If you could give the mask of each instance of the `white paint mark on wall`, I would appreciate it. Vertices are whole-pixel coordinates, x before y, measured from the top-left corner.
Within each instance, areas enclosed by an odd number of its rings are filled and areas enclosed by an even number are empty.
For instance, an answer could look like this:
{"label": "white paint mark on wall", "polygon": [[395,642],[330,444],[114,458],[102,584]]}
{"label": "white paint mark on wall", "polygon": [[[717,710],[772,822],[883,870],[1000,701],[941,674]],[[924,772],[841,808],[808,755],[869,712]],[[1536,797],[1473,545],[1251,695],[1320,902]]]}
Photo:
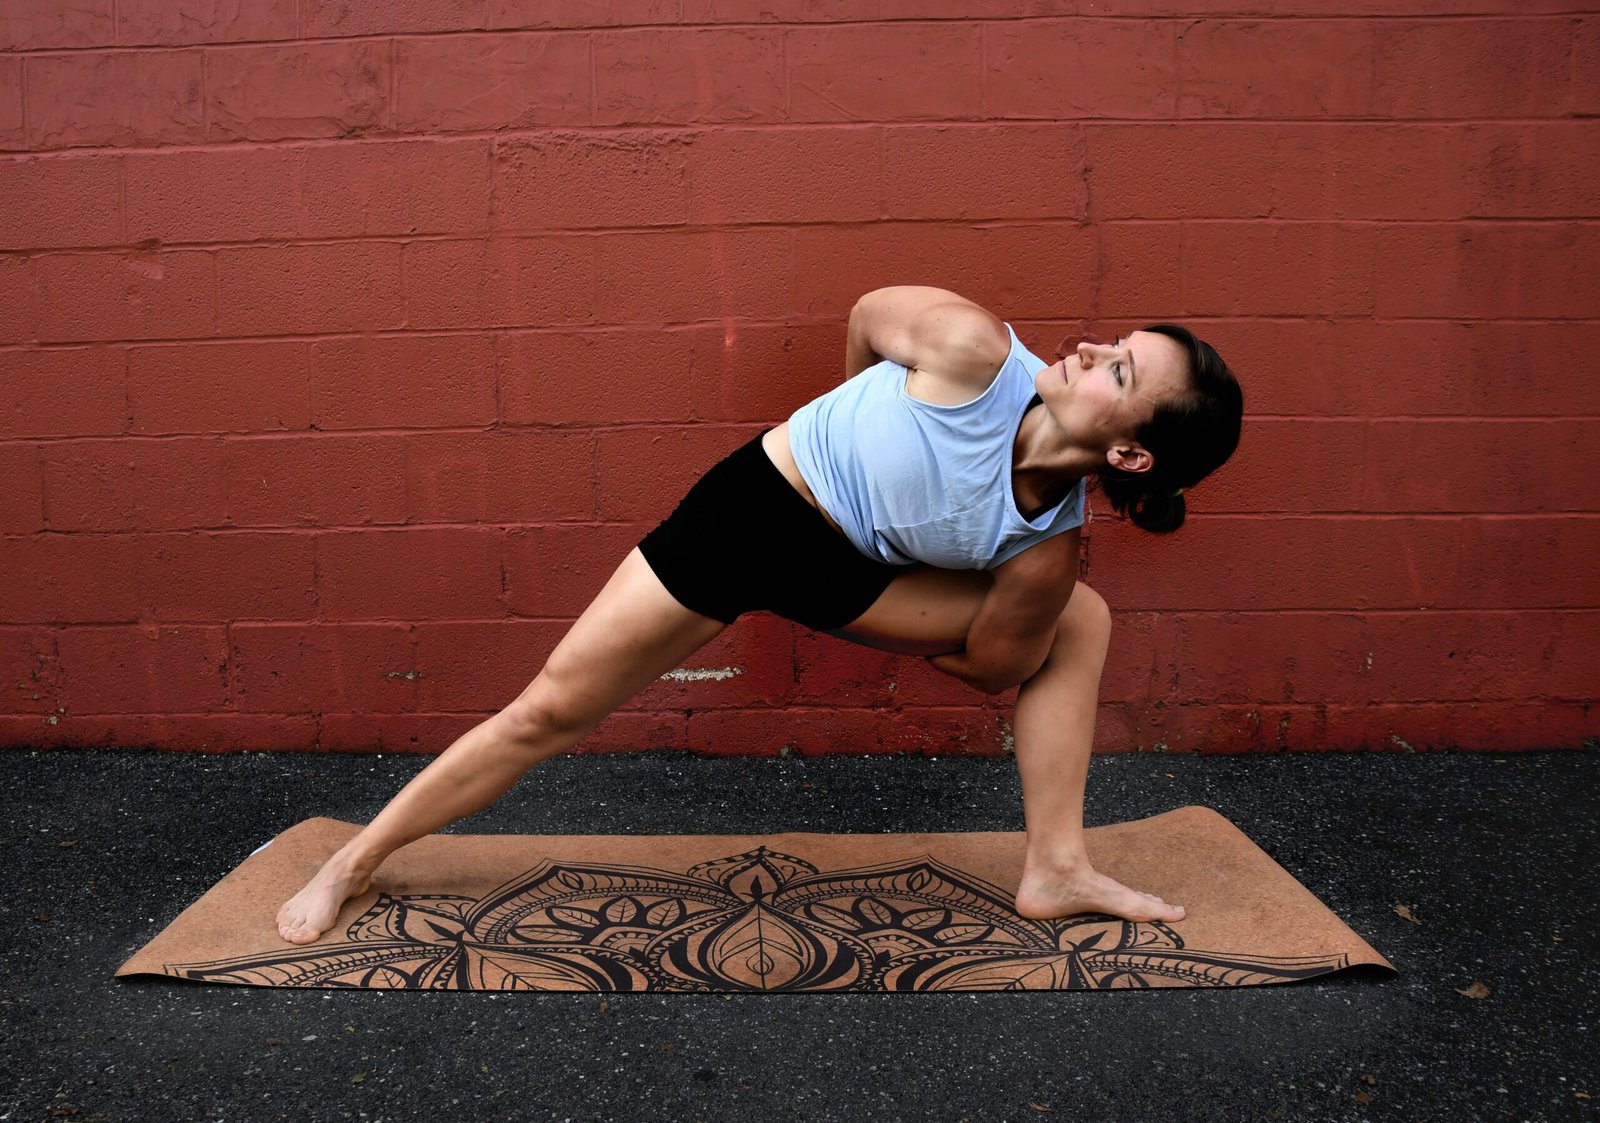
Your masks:
{"label": "white paint mark on wall", "polygon": [[663,680],[686,682],[699,681],[718,681],[731,678],[743,673],[742,668],[728,667],[719,669],[707,668],[682,668],[667,672],[659,677]]}

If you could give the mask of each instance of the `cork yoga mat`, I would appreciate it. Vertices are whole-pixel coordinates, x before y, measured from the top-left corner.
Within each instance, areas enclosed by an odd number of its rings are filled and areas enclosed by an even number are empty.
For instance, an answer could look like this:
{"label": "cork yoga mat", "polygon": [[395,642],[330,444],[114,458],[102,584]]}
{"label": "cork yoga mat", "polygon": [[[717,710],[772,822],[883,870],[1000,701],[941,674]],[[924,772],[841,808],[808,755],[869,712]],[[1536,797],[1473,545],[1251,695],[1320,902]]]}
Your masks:
{"label": "cork yoga mat", "polygon": [[116,972],[118,976],[152,975],[214,983],[266,986],[451,990],[723,992],[836,992],[1121,989],[1235,986],[1293,982],[1364,964],[1394,968],[1220,813],[1193,806],[1086,832],[1091,861],[1099,871],[1187,908],[1180,922],[1132,922],[1090,913],[1046,922],[1022,918],[1012,908],[1026,846],[1022,832],[902,835],[640,836],[428,836],[389,856],[367,893],[350,901],[318,943],[291,946],[276,933],[275,913],[360,827],[324,817],[303,821],[262,847],[188,908]]}

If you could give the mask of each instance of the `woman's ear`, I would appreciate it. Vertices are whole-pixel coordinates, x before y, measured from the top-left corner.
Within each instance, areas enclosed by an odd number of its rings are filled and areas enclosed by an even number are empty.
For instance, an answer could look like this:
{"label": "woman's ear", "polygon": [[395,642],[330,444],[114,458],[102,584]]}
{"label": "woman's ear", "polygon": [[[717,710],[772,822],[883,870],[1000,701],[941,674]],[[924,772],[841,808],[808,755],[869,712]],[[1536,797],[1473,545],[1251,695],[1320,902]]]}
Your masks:
{"label": "woman's ear", "polygon": [[1132,443],[1124,445],[1116,445],[1107,451],[1107,461],[1110,466],[1128,473],[1139,473],[1148,472],[1153,466],[1154,458],[1142,445]]}

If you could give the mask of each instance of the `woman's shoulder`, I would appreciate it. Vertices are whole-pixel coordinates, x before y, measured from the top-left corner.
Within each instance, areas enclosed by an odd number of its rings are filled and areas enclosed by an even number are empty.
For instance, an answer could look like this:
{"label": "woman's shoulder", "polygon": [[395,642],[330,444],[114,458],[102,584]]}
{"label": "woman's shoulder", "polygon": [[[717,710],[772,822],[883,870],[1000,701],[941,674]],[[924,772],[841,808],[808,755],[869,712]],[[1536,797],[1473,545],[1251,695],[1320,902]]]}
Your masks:
{"label": "woman's shoulder", "polygon": [[918,333],[921,367],[955,380],[980,382],[984,385],[991,381],[1009,356],[1012,348],[1012,335],[1005,323],[991,312],[974,303],[965,301],[949,303],[931,311]]}
{"label": "woman's shoulder", "polygon": [[947,304],[925,318],[917,333],[917,365],[907,368],[914,373],[913,382],[922,383],[921,392],[913,391],[914,395],[946,405],[962,403],[981,395],[994,383],[1013,351],[1013,334],[1004,322],[976,304],[962,302]]}

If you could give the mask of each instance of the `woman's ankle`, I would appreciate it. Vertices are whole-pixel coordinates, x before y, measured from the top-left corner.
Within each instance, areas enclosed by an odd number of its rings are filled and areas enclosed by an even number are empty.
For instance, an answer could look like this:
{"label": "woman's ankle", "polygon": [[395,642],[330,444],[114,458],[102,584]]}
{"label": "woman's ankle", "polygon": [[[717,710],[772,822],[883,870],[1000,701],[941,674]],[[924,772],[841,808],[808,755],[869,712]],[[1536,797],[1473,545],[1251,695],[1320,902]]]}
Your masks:
{"label": "woman's ankle", "polygon": [[357,840],[353,840],[327,860],[323,868],[330,873],[343,877],[362,878],[370,878],[382,863],[386,855],[374,855],[355,846]]}
{"label": "woman's ankle", "polygon": [[1070,874],[1091,870],[1092,866],[1085,848],[1067,846],[1048,849],[1042,848],[1029,848],[1024,861],[1024,873]]}

